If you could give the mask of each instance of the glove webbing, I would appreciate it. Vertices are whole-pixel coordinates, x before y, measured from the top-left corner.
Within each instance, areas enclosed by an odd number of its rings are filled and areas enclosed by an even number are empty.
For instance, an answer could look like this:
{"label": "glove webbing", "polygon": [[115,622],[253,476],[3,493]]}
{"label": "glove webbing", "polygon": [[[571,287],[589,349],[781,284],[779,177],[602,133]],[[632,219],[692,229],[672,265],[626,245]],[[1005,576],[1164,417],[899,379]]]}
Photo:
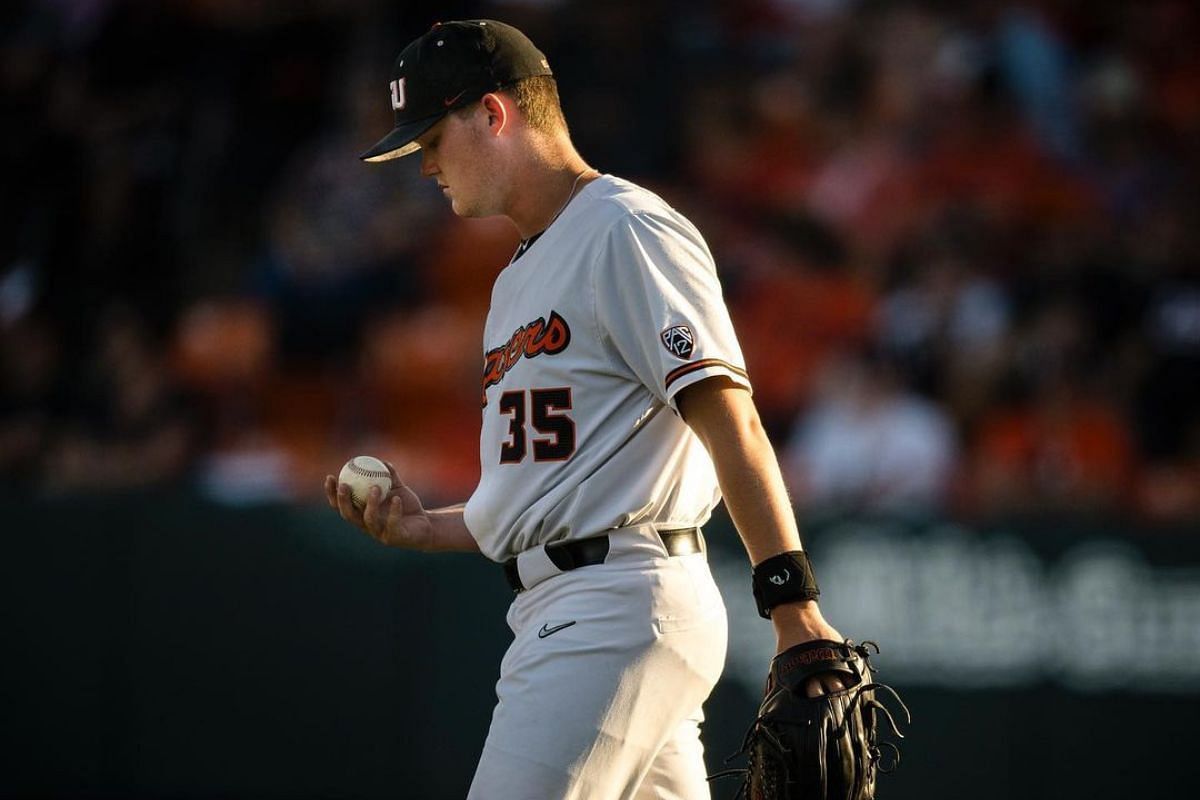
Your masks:
{"label": "glove webbing", "polygon": [[[835,798],[873,798],[876,772],[889,773],[897,767],[901,756],[896,743],[877,741],[877,717],[886,719],[893,736],[904,738],[890,710],[875,698],[875,691],[885,691],[901,706],[907,723],[911,723],[910,711],[891,687],[870,680],[869,646],[879,651],[874,641],[855,645],[848,640],[844,643],[811,642],[780,655],[812,656],[792,660],[776,658],[768,678],[767,696],[760,706],[759,715],[747,731],[739,750],[724,760],[726,764],[744,754],[749,754],[749,768],[724,770],[708,776],[708,780],[740,774],[743,779],[734,800],[795,800],[829,800],[831,788],[840,790]],[[837,673],[852,672],[858,685],[822,698],[804,698],[804,684],[809,675],[828,670],[829,661],[823,658],[825,645],[832,645],[847,656],[836,658]],[[777,729],[779,725],[802,726],[804,748],[815,755],[816,775],[806,776],[795,773],[801,765],[800,756],[783,741]],[[816,719],[788,720],[773,715],[788,691],[807,700],[818,713]],[[837,748],[835,764],[842,766],[841,775],[829,776],[829,745]],[[849,652],[861,658],[861,671],[850,664]],[[890,750],[893,759],[884,763],[883,748]],[[860,752],[843,751],[857,743]],[[780,672],[789,680],[779,681]],[[831,777],[837,786],[831,787]]]}

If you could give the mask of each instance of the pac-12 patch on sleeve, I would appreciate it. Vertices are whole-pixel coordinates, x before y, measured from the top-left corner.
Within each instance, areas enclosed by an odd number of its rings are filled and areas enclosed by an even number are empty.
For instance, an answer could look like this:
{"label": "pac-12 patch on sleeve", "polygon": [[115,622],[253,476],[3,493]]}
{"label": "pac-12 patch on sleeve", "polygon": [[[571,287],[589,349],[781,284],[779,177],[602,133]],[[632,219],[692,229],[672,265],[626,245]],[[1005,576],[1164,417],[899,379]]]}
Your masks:
{"label": "pac-12 patch on sleeve", "polygon": [[694,336],[688,325],[676,325],[662,331],[660,337],[663,344],[672,355],[684,360],[690,359],[694,350]]}

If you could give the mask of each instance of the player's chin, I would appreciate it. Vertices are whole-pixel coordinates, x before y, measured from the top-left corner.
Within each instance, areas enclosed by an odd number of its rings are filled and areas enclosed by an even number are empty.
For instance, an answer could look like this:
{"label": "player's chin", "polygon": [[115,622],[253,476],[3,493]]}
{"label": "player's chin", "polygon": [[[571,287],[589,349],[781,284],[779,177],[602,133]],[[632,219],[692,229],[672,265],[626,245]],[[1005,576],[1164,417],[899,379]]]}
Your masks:
{"label": "player's chin", "polygon": [[456,205],[451,205],[450,207],[456,217],[461,217],[464,219],[479,219],[483,217],[492,216],[471,207],[464,207]]}
{"label": "player's chin", "polygon": [[450,197],[452,210],[457,216],[467,218],[475,218],[489,215],[480,210],[479,204],[469,203],[452,196]]}

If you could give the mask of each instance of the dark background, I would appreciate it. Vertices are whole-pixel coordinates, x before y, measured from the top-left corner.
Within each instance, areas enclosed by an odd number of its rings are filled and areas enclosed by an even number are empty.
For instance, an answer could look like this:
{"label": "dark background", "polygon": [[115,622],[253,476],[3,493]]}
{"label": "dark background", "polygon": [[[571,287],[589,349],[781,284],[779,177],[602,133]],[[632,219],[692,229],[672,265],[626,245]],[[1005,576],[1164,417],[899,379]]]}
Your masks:
{"label": "dark background", "polygon": [[[518,24],[550,57],[574,140],[591,165],[651,187],[698,224],[715,255],[762,416],[774,441],[816,559],[830,621],[849,634],[881,641],[883,677],[901,689],[916,715],[900,773],[882,783],[883,797],[1118,797],[1171,795],[1192,786],[1200,676],[1200,169],[1200,16],[1191,2],[775,0],[691,0],[402,3],[377,0],[19,0],[0,7],[0,581],[4,598],[0,794],[13,797],[461,797],[493,704],[507,594],[497,570],[476,557],[421,557],[375,547],[321,506],[321,478],[356,453],[389,458],[429,506],[465,500],[476,480],[481,334],[491,282],[517,241],[507,220],[456,220],[414,159],[364,166],[355,156],[390,129],[387,76],[400,47],[440,19],[486,16]],[[754,617],[734,534],[719,517],[709,535],[736,642],[705,733],[712,767],[740,741],[770,652],[770,629]]]}
{"label": "dark background", "polygon": [[[509,592],[498,569],[470,556],[429,557],[388,550],[361,536],[348,536],[331,512],[272,506],[234,512],[187,496],[140,495],[73,503],[71,508],[6,501],[5,518],[31,534],[11,539],[0,576],[7,619],[3,677],[5,770],[0,790],[10,797],[112,797],[449,798],[464,797],[489,720],[500,657],[509,639],[503,618]],[[895,633],[865,624],[863,633],[881,641],[880,678],[895,685],[914,712],[900,770],[881,781],[880,796],[891,798],[1116,798],[1178,795],[1195,779],[1195,766],[1182,756],[1197,744],[1196,636],[1192,633],[1192,660],[1173,687],[1146,673],[1131,682],[1108,674],[1121,688],[1098,691],[1065,686],[1067,670],[1052,666],[1011,686],[962,687],[971,670],[952,663],[970,638],[949,636],[949,655],[897,669]],[[705,738],[711,770],[736,749],[757,704],[753,677],[729,670],[706,708]],[[1066,548],[1112,536],[1027,523],[1006,529],[1041,545],[1047,567]],[[1142,554],[1153,567],[1192,564],[1191,594],[1197,595],[1198,546],[1157,539]],[[732,529],[720,516],[707,529],[715,557],[737,559]],[[810,526],[814,558],[828,563],[830,519]],[[933,535],[928,522],[912,523],[902,540],[913,546]],[[732,613],[733,634],[765,626],[756,615]],[[745,589],[745,568],[722,590],[731,602]],[[718,784],[713,797],[732,798],[737,783]],[[846,603],[845,592],[829,586],[830,602]],[[1048,615],[1036,623],[1050,629],[1057,621]]]}

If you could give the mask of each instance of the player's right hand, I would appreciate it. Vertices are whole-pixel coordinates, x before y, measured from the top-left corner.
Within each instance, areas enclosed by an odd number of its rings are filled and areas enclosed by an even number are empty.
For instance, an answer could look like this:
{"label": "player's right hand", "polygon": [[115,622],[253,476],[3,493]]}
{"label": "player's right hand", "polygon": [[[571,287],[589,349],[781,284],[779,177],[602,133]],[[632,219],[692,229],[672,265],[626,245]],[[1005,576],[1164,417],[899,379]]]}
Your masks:
{"label": "player's right hand", "polygon": [[378,487],[370,488],[364,509],[359,510],[352,502],[348,484],[339,484],[334,476],[328,474],[325,479],[325,490],[327,501],[344,519],[385,545],[422,550],[433,550],[433,525],[416,494],[400,480],[394,466],[389,462],[385,462],[392,478],[392,488],[385,496]]}

